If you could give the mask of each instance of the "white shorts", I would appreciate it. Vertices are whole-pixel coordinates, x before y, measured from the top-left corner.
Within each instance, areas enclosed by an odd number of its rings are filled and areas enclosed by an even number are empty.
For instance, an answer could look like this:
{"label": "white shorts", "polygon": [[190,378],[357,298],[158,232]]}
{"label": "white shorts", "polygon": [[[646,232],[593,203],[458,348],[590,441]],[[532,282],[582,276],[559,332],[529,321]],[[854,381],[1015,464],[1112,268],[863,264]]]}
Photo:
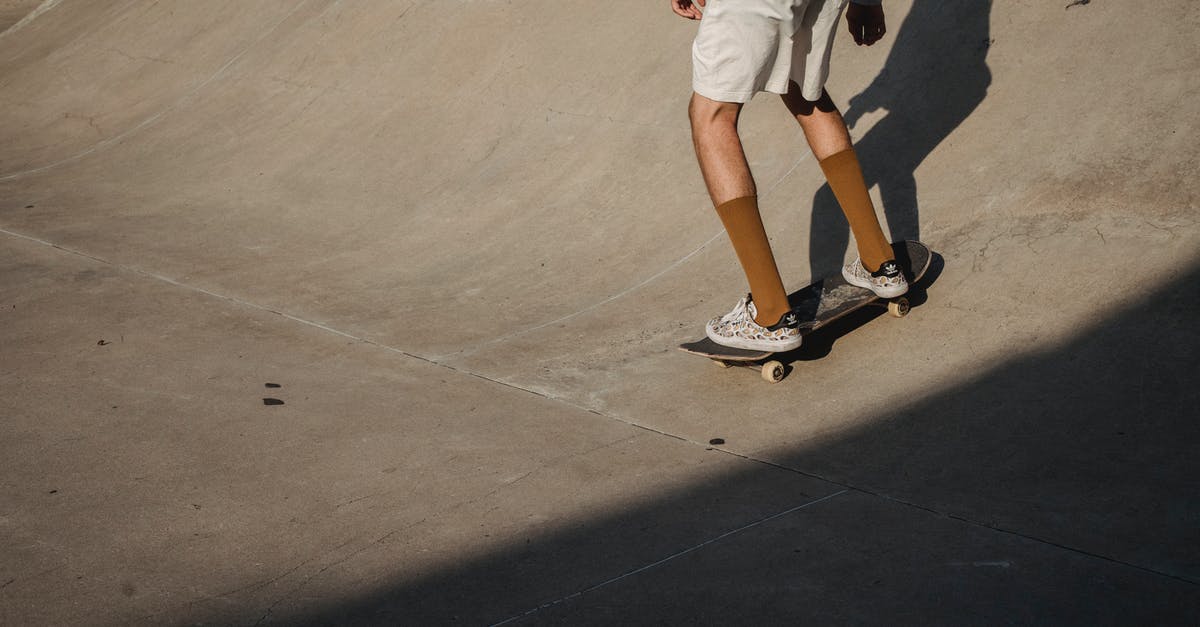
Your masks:
{"label": "white shorts", "polygon": [[828,75],[830,54],[840,17],[847,0],[709,0],[693,44],[693,88],[696,93],[716,101],[746,103],[760,90],[780,94],[787,93],[789,80],[800,85],[805,100],[814,101],[820,98]]}

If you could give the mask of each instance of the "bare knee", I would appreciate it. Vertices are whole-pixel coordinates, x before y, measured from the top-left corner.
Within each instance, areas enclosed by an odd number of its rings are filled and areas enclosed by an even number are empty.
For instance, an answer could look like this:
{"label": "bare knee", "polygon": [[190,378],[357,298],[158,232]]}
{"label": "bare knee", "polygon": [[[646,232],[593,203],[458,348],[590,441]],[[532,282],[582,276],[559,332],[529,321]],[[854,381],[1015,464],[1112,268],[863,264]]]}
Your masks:
{"label": "bare knee", "polygon": [[694,133],[716,128],[736,128],[742,105],[738,103],[721,102],[709,99],[698,94],[693,94],[688,107],[689,118]]}

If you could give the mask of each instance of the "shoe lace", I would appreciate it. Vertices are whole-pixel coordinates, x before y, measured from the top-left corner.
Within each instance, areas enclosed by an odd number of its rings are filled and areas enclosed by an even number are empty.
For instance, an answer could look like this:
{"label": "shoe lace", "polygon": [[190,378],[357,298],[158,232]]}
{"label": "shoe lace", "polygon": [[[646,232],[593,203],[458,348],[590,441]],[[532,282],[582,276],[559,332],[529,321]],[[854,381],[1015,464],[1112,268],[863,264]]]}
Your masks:
{"label": "shoe lace", "polygon": [[721,318],[722,322],[729,323],[736,323],[745,319],[750,313],[750,309],[751,305],[748,298],[743,297],[730,312],[726,314]]}
{"label": "shoe lace", "polygon": [[861,263],[861,258],[857,258],[849,265],[851,273],[857,277],[861,278],[872,279],[870,272],[866,270],[865,265]]}

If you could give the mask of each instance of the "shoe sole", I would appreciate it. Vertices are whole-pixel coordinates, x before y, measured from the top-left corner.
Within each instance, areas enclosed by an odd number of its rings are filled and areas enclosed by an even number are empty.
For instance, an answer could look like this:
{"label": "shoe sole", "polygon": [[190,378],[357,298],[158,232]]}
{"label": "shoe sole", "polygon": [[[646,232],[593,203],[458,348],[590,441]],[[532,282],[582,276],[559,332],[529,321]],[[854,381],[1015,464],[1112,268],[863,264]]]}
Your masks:
{"label": "shoe sole", "polygon": [[757,344],[752,340],[746,340],[739,338],[727,338],[710,333],[706,327],[706,336],[712,341],[725,347],[756,351],[776,353],[781,352],[785,352],[799,348],[802,343],[802,336],[797,336],[793,342],[784,343],[780,341],[773,341],[770,345]]}

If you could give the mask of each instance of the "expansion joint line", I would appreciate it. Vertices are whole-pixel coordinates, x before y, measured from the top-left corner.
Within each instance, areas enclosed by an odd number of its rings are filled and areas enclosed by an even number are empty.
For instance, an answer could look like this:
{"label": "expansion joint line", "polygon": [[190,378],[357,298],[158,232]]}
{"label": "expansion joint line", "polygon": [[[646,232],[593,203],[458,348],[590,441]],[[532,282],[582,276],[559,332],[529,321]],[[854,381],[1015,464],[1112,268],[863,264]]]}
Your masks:
{"label": "expansion joint line", "polygon": [[709,539],[679,551],[661,559],[644,565],[586,588],[543,604],[522,613],[492,624],[491,627],[496,627],[522,619],[541,611],[568,601],[638,574],[647,571],[684,556],[729,537],[743,532],[771,521],[846,494],[850,490],[843,490],[802,504],[757,520],[732,530],[727,531]]}
{"label": "expansion joint line", "polygon": [[831,484],[840,487],[845,491],[852,491],[891,502],[895,504],[991,531],[1013,536],[1036,543],[1155,575],[1199,587],[1199,581],[1115,558],[1026,533],[977,520],[957,514],[946,512],[874,490],[791,466],[722,448],[713,448],[723,453],[749,461]]}
{"label": "expansion joint line", "polygon": [[443,362],[438,359],[421,355],[314,321],[254,302],[191,285],[163,275],[135,267],[115,262],[101,257],[22,233],[0,228],[0,233],[15,238],[31,242],[128,273],[171,285],[175,287],[231,303],[238,306],[279,316],[294,322],[444,369],[459,375],[471,377],[538,397],[545,400],[558,403],[608,419],[624,423],[632,427],[679,440],[690,441],[685,438],[598,411],[563,398],[554,396]]}

